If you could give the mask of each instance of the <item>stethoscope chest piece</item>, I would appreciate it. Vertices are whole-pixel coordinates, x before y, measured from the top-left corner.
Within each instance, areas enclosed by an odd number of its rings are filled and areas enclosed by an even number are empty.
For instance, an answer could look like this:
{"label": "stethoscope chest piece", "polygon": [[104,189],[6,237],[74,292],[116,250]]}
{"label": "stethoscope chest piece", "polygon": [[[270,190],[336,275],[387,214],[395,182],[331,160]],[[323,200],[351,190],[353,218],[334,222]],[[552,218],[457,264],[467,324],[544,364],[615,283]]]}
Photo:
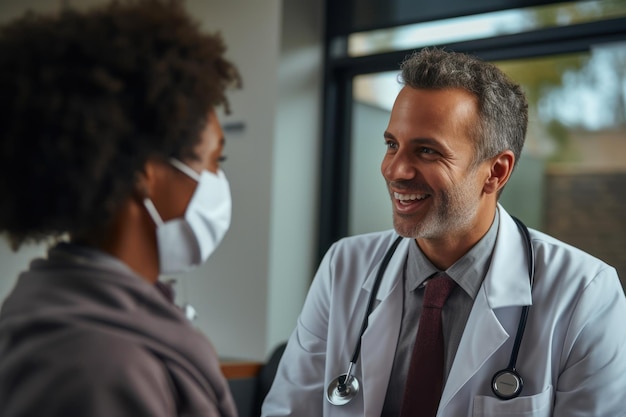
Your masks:
{"label": "stethoscope chest piece", "polygon": [[495,374],[492,379],[492,390],[497,397],[503,400],[509,400],[519,396],[523,387],[523,381],[520,375],[513,369],[504,369]]}
{"label": "stethoscope chest piece", "polygon": [[327,400],[332,404],[338,406],[344,405],[351,401],[357,394],[359,390],[359,384],[357,379],[349,373],[345,373],[340,375],[336,378],[328,385],[326,393]]}

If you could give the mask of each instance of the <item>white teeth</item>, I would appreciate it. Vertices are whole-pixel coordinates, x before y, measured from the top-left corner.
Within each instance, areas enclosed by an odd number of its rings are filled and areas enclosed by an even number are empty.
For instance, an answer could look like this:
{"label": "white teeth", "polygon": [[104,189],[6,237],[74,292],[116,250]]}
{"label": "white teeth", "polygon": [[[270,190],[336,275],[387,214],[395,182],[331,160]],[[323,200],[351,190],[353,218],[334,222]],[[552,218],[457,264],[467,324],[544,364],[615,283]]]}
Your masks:
{"label": "white teeth", "polygon": [[394,197],[398,200],[402,201],[419,200],[426,198],[426,194],[402,194],[395,192],[394,193]]}

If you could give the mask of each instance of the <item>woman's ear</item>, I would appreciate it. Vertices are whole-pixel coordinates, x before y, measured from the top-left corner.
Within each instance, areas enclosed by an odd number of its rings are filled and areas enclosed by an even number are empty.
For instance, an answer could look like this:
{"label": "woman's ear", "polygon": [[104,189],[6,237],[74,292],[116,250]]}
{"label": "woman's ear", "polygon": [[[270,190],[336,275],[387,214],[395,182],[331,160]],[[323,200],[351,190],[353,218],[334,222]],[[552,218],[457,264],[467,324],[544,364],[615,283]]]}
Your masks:
{"label": "woman's ear", "polygon": [[512,151],[508,150],[499,154],[495,157],[491,159],[490,173],[483,187],[483,191],[488,194],[496,193],[502,189],[509,179],[515,163],[515,157]]}
{"label": "woman's ear", "polygon": [[136,174],[135,181],[134,194],[141,202],[147,197],[151,197],[157,180],[158,172],[158,163],[153,160],[148,160],[144,165],[142,170]]}

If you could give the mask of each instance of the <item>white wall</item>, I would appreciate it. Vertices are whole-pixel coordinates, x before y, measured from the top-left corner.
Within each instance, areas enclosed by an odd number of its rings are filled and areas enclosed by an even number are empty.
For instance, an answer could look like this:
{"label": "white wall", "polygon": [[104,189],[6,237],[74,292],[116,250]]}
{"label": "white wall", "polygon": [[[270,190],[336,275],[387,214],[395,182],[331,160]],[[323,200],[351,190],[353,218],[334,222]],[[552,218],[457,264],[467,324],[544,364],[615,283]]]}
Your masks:
{"label": "white wall", "polygon": [[[233,114],[222,119],[223,124],[242,121],[246,128],[226,135],[228,160],[222,166],[231,184],[233,199],[233,224],[222,245],[205,265],[195,272],[178,279],[178,301],[191,303],[198,312],[197,326],[209,336],[221,356],[263,360],[278,342],[287,338],[294,325],[315,267],[313,263],[316,228],[318,160],[317,156],[320,132],[321,50],[322,33],[320,0],[289,1],[273,0],[186,0],[187,8],[206,30],[221,32],[228,47],[227,55],[241,69],[244,85],[243,89],[229,94]],[[0,301],[6,295],[18,270],[24,269],[34,255],[43,253],[43,246],[28,249],[12,254],[3,240],[0,244]],[[37,10],[52,9],[61,1],[3,0],[0,4],[0,21],[4,21],[30,6]],[[72,0],[72,4],[83,6],[101,2],[101,0]]]}
{"label": "white wall", "polygon": [[18,274],[26,269],[31,260],[44,255],[46,249],[44,245],[27,245],[22,247],[19,252],[15,253],[10,249],[6,236],[0,235],[0,303],[10,291],[15,284]]}
{"label": "white wall", "polygon": [[233,217],[231,229],[219,249],[202,268],[182,278],[181,283],[186,284],[186,298],[198,311],[197,325],[209,336],[222,356],[262,359],[266,352],[268,265],[272,184],[272,156],[275,132],[275,116],[277,97],[277,78],[280,32],[280,0],[248,1],[244,0],[226,1],[187,0],[188,9],[197,19],[201,19],[206,30],[220,30],[228,47],[227,54],[240,69],[244,85],[242,90],[229,94],[233,114],[222,121],[227,124],[232,121],[245,123],[244,131],[226,135],[226,154],[229,159],[222,165],[231,185],[233,200]]}
{"label": "white wall", "polygon": [[323,44],[322,39],[323,12],[320,0],[284,0],[283,5],[282,30],[278,88],[279,98],[276,114],[276,136],[274,150],[272,217],[269,283],[267,348],[271,350],[279,343],[286,340],[296,324],[296,317],[300,310],[315,270],[317,228],[319,161],[322,116],[321,112]]}

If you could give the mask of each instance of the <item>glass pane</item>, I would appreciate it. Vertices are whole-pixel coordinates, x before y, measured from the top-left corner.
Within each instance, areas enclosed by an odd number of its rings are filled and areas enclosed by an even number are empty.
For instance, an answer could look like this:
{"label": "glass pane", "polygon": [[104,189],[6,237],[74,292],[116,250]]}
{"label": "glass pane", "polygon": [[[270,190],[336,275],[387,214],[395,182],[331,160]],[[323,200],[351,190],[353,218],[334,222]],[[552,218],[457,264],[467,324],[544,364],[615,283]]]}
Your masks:
{"label": "glass pane", "polygon": [[[590,52],[495,63],[523,86],[529,101],[529,127],[523,155],[500,201],[508,211],[521,218],[529,225],[582,249],[615,266],[624,281],[626,274],[626,43],[598,46]],[[384,148],[382,134],[387,125],[390,110],[399,88],[397,72],[359,76],[354,81],[353,139],[350,209],[350,235],[392,227],[391,206],[380,171]]]}
{"label": "glass pane", "polygon": [[350,198],[348,224],[348,234],[355,234],[388,229],[393,227],[391,216],[391,205],[386,188],[385,182],[380,171],[380,165],[385,151],[383,133],[387,126],[391,109],[396,96],[401,87],[397,80],[397,72],[355,76],[353,88],[354,95],[351,155],[350,190]]}
{"label": "glass pane", "polygon": [[410,49],[433,45],[493,37],[501,35],[518,33],[543,28],[568,25],[626,16],[626,0],[603,0],[599,1],[585,1],[554,4],[543,6],[502,11],[402,26],[387,29],[351,34],[348,39],[348,55],[359,56],[390,51]]}

